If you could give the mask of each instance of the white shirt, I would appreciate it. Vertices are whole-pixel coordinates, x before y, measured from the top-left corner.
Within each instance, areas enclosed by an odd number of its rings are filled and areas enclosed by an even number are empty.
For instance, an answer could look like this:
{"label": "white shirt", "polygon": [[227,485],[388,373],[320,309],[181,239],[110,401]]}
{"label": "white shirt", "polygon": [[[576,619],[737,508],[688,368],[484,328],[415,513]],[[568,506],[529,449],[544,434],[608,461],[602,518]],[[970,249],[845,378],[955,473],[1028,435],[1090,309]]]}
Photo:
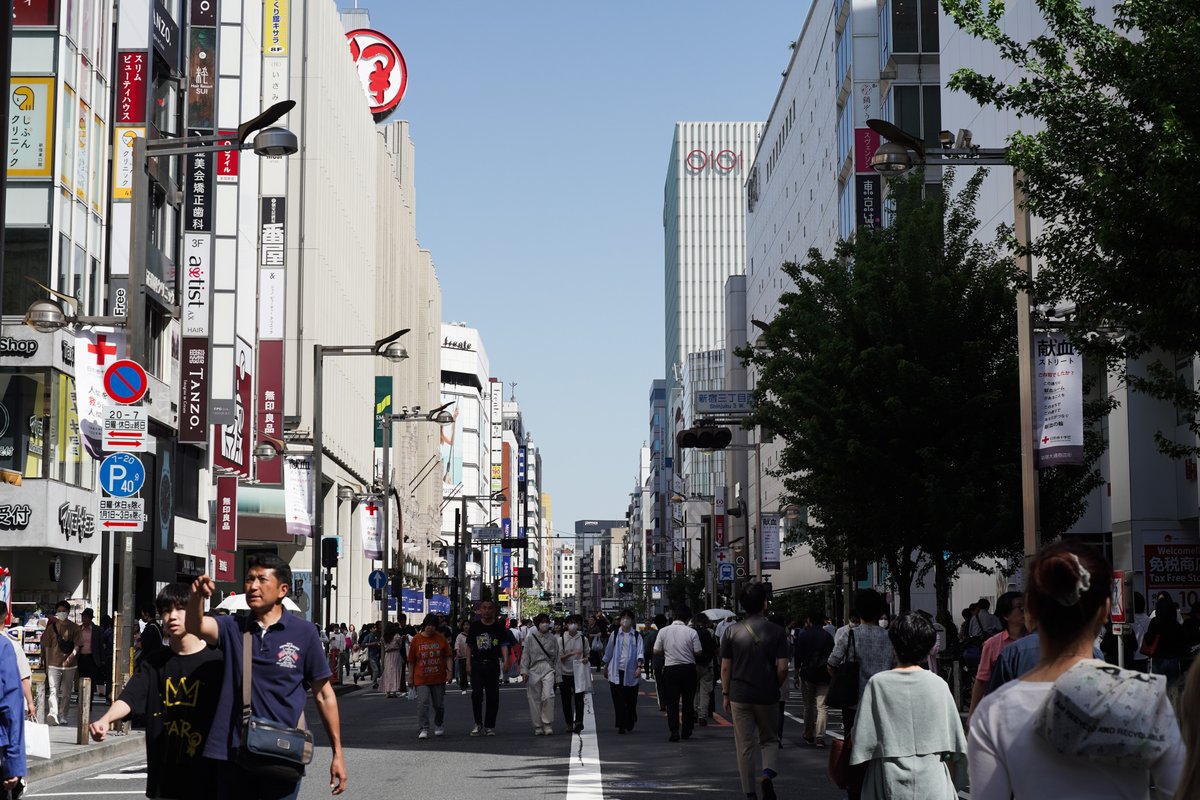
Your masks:
{"label": "white shirt", "polygon": [[732,617],[728,617],[724,619],[716,626],[715,633],[718,643],[722,642],[725,632],[737,621]]}
{"label": "white shirt", "polygon": [[616,637],[616,651],[614,654],[614,662],[622,669],[628,660],[630,650],[637,646],[633,637],[639,635],[632,628],[628,633],[622,628],[618,628],[616,633],[612,634]]}
{"label": "white shirt", "polygon": [[[1145,771],[1096,760],[1085,759],[1060,754],[1034,732],[1034,721],[1052,688],[1053,682],[1012,681],[985,697],[972,717],[968,738],[971,800],[1040,800],[1044,798],[1098,798],[1130,800],[1150,799],[1148,776]],[[1157,788],[1155,800],[1167,800],[1173,796],[1179,783],[1186,756],[1174,713],[1168,702],[1159,729],[1175,731],[1173,744],[1150,770]]]}
{"label": "white shirt", "polygon": [[5,633],[3,638],[7,639],[13,648],[16,657],[17,665],[21,680],[31,679],[31,668],[27,654],[23,650],[22,645],[13,638]]}
{"label": "white shirt", "polygon": [[692,665],[696,664],[696,654],[701,652],[702,648],[697,631],[679,620],[675,620],[672,624],[660,631],[655,641],[654,650],[655,654],[662,653],[665,657],[665,666]]}

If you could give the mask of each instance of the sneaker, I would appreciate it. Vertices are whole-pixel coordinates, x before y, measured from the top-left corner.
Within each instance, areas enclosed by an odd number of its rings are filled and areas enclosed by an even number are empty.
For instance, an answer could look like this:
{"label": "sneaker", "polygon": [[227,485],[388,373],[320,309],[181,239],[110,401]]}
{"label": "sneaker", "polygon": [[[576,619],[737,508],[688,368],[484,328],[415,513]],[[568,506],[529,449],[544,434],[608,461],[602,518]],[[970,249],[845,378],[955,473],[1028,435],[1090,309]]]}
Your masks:
{"label": "sneaker", "polygon": [[486,728],[484,731],[484,736],[494,737],[496,734],[494,729],[490,728]]}
{"label": "sneaker", "polygon": [[582,722],[577,722],[573,729],[575,733],[580,733],[583,731],[584,727]]}
{"label": "sneaker", "polygon": [[541,736],[545,734],[542,728],[535,728],[533,732],[533,735],[537,736]]}
{"label": "sneaker", "polygon": [[669,739],[670,742],[676,742],[680,741],[680,734],[677,732],[671,732]]}
{"label": "sneaker", "polygon": [[461,693],[461,695],[465,695],[470,694],[470,690],[462,690]]}
{"label": "sneaker", "polygon": [[702,717],[698,719],[698,724],[702,727],[706,727],[708,724],[707,720],[703,717]]}
{"label": "sneaker", "polygon": [[476,724],[469,733],[470,736],[480,736],[484,734],[484,730],[481,725]]}
{"label": "sneaker", "polygon": [[543,735],[550,736],[554,734],[553,728],[548,726],[543,729]]}
{"label": "sneaker", "polygon": [[444,726],[436,726],[434,733],[435,737],[440,737],[444,735]]}
{"label": "sneaker", "polygon": [[777,796],[773,786],[773,782],[771,778],[765,777],[761,779],[761,796],[762,800],[776,800]]}
{"label": "sneaker", "polygon": [[60,723],[57,716],[52,714],[49,714],[46,719],[47,725],[52,726],[58,726]]}
{"label": "sneaker", "polygon": [[422,729],[419,733],[417,739],[429,739],[429,733],[427,729]]}

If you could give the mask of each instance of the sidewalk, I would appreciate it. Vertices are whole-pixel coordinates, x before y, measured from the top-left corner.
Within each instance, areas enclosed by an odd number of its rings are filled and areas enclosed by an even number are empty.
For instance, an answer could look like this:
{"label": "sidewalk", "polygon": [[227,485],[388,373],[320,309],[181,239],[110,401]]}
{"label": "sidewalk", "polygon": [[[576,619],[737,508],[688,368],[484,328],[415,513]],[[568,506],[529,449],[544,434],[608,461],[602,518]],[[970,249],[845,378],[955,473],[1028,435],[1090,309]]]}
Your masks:
{"label": "sidewalk", "polygon": [[[69,725],[50,726],[51,760],[29,756],[27,763],[27,777],[28,781],[43,780],[70,771],[106,761],[144,752],[144,734],[140,729],[119,735],[110,732],[106,741],[102,743],[89,742],[85,745],[77,745],[79,710],[76,703],[71,709],[68,717]],[[108,709],[107,704],[92,704],[91,720],[99,719]]]}

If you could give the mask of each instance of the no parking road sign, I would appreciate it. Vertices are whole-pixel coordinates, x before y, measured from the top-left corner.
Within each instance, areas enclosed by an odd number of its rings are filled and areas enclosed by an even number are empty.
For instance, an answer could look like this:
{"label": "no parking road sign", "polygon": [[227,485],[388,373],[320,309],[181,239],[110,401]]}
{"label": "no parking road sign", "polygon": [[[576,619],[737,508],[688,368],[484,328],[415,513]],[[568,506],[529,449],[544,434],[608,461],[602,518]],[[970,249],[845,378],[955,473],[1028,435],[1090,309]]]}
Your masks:
{"label": "no parking road sign", "polygon": [[125,498],[135,496],[144,485],[146,475],[144,467],[138,457],[125,453],[116,453],[105,458],[100,466],[99,477],[102,489],[110,496]]}
{"label": "no parking road sign", "polygon": [[108,396],[117,403],[125,405],[134,404],[140,402],[147,392],[148,384],[146,373],[142,366],[131,360],[123,359],[115,362],[106,369],[102,383]]}

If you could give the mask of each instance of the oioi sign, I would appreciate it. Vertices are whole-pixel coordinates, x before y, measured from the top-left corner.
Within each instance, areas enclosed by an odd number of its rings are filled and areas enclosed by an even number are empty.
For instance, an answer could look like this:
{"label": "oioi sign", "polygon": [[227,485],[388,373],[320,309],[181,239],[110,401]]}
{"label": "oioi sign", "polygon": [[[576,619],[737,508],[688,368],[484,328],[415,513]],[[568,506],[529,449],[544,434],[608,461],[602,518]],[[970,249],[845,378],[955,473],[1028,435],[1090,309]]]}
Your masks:
{"label": "oioi sign", "polygon": [[371,112],[378,120],[395,109],[403,98],[406,91],[408,77],[406,63],[397,45],[388,37],[380,32],[368,29],[355,29],[346,34],[353,59],[369,103]]}

